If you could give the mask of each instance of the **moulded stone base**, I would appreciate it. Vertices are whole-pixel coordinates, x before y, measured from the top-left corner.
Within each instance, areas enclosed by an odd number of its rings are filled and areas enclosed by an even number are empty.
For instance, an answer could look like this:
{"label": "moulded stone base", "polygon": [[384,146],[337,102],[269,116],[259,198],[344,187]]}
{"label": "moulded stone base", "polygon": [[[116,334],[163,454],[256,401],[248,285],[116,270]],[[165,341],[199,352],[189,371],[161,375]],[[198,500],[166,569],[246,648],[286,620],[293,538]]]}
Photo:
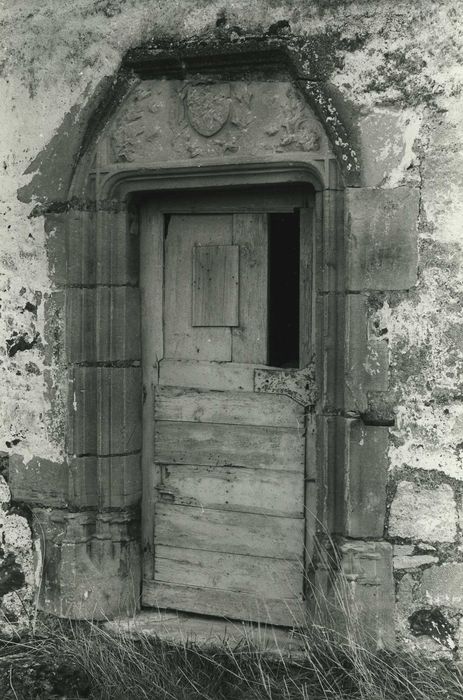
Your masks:
{"label": "moulded stone base", "polygon": [[128,513],[100,513],[90,512],[70,513],[66,511],[34,509],[35,528],[40,535],[43,555],[43,582],[39,598],[40,607],[45,611],[63,617],[79,619],[110,619],[116,616],[132,614],[139,608],[141,563],[137,521]]}
{"label": "moulded stone base", "polygon": [[315,603],[314,613],[319,622],[333,631],[336,635],[354,640],[365,647],[394,649],[396,643],[394,617],[395,598],[392,568],[392,547],[388,542],[379,541],[349,540],[344,538],[335,543],[330,543],[326,549],[320,549],[318,568],[315,575],[314,597]]}

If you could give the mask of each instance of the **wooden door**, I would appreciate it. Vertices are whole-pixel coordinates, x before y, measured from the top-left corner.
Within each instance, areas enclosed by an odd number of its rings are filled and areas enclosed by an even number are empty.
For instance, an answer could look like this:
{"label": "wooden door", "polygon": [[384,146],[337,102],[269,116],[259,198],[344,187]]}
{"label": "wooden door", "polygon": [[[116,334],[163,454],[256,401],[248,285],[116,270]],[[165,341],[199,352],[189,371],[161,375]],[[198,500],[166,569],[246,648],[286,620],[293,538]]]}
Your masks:
{"label": "wooden door", "polygon": [[151,202],[142,209],[142,273],[145,387],[145,485],[143,509],[146,546],[143,605],[291,626],[303,617],[305,429],[304,406],[284,394],[254,391],[254,370],[268,364],[268,211],[258,211],[258,203],[243,205],[243,197],[227,197],[227,207],[213,194],[202,204],[181,200],[183,205]]}

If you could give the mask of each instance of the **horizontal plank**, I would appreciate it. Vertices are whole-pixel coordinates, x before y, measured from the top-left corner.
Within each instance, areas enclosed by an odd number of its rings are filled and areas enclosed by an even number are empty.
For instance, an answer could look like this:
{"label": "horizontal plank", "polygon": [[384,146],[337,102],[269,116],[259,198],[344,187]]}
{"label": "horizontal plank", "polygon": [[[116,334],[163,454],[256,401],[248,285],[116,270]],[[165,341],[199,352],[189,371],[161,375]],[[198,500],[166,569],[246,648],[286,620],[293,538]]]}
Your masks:
{"label": "horizontal plank", "polygon": [[255,595],[257,591],[261,599],[303,597],[303,571],[300,562],[243,555],[231,554],[181,548],[157,546],[155,556],[155,580],[159,582],[226,590],[239,591]]}
{"label": "horizontal plank", "polygon": [[302,472],[285,472],[283,476],[281,471],[275,470],[227,467],[184,465],[162,465],[162,483],[158,489],[159,499],[168,499],[175,504],[217,509],[243,511],[290,517],[303,517],[304,479]]}
{"label": "horizontal plank", "polygon": [[212,589],[205,589],[169,584],[162,584],[145,579],[143,588],[142,605],[162,609],[172,609],[240,620],[246,620],[288,627],[303,627],[307,622],[306,604],[301,600],[290,599],[284,600],[260,600],[254,596],[230,591],[225,592]]}
{"label": "horizontal plank", "polygon": [[303,408],[289,397],[275,394],[257,394],[253,392],[237,391],[205,391],[175,387],[161,387],[157,386],[155,392],[155,419],[160,420],[237,424],[242,425],[255,425],[298,428],[302,430],[304,426],[304,413]]}
{"label": "horizontal plank", "polygon": [[155,546],[161,545],[230,553],[243,554],[284,559],[303,560],[304,546],[304,518],[295,518],[273,517],[268,515],[208,509],[157,502],[155,512],[154,536]]}
{"label": "horizontal plank", "polygon": [[269,468],[283,470],[304,471],[304,441],[303,432],[289,428],[278,429],[274,427],[234,425],[160,421],[155,421],[155,438],[154,461],[162,463],[187,464],[218,466],[239,466],[255,468]]}
{"label": "horizontal plank", "polygon": [[204,389],[221,390],[254,391],[254,369],[263,366],[228,362],[210,362],[187,360],[179,360],[163,359],[159,366],[159,384],[167,386],[181,386]]}

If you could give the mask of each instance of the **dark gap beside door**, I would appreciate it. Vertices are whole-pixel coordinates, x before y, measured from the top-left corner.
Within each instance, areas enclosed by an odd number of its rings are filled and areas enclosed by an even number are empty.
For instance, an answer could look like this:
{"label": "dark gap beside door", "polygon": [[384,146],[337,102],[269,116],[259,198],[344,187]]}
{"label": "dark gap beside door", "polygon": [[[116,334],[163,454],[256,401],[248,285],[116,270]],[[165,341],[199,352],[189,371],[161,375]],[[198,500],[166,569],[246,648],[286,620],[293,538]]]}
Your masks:
{"label": "dark gap beside door", "polygon": [[292,213],[275,213],[269,215],[269,276],[268,305],[268,361],[271,366],[287,368],[299,367],[299,263],[300,251],[299,212]]}

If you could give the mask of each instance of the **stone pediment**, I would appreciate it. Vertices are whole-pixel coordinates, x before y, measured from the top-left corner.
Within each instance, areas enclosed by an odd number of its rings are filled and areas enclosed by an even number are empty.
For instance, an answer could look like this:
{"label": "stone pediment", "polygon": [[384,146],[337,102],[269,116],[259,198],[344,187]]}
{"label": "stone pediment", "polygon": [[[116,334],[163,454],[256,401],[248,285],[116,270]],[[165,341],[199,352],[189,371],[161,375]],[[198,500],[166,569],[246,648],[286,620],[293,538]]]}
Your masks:
{"label": "stone pediment", "polygon": [[309,153],[319,160],[331,155],[327,137],[321,124],[296,86],[289,81],[249,81],[177,80],[155,79],[141,81],[133,88],[107,126],[103,137],[106,147],[98,150],[105,153],[106,164],[150,162],[233,156],[243,157],[289,153]]}

